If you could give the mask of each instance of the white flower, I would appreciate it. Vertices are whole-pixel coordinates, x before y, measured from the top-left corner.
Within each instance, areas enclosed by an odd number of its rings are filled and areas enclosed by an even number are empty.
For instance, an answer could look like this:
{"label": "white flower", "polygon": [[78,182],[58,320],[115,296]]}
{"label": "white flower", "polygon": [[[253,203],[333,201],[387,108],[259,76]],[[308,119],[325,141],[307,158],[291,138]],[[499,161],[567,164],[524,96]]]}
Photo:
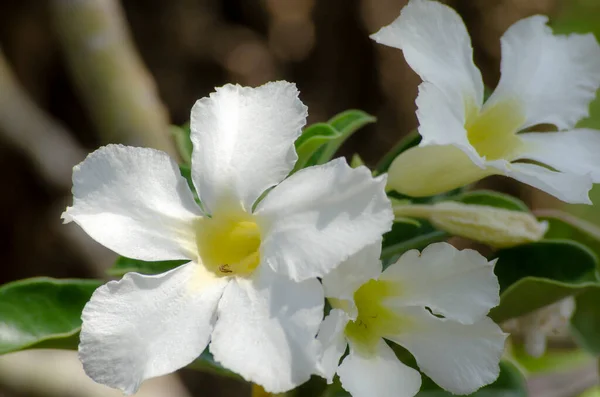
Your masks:
{"label": "white flower", "polygon": [[[542,190],[570,203],[591,203],[587,195],[593,183],[600,183],[600,131],[585,129],[573,129],[577,122],[588,115],[588,107],[600,85],[600,47],[592,34],[553,35],[546,23],[548,17],[537,15],[518,21],[507,30],[501,39],[502,57],[500,82],[491,97],[483,104],[484,88],[480,72],[473,63],[470,39],[460,16],[448,6],[430,0],[411,0],[395,21],[372,36],[377,42],[401,49],[408,63],[423,79],[416,102],[421,144],[397,156],[389,171],[388,185],[397,191],[414,196],[428,196],[456,188],[493,174],[505,175]],[[553,124],[559,132],[518,132],[542,124]]]}
{"label": "white flower", "polygon": [[[392,341],[406,348],[415,358],[420,369],[441,387],[455,394],[468,394],[495,380],[499,373],[499,361],[504,348],[505,333],[485,314],[499,303],[499,285],[493,270],[495,261],[489,262],[473,249],[460,251],[446,243],[437,243],[429,246],[420,253],[416,250],[407,251],[398,261],[383,272],[379,258],[381,248],[378,244],[366,247],[323,278],[325,294],[333,308],[322,324],[318,335],[323,351],[320,361],[320,373],[330,382],[337,371],[343,387],[355,397],[411,397],[419,391],[421,378],[418,372],[399,361],[384,339]],[[349,355],[338,365],[348,343],[350,347]]]}
{"label": "white flower", "polygon": [[[95,240],[123,256],[148,261],[187,259],[188,263],[166,273],[152,276],[130,273],[99,288],[84,309],[79,354],[88,375],[96,381],[133,394],[143,380],[175,371],[196,359],[210,342],[210,350],[220,364],[272,392],[285,391],[305,382],[314,371],[317,351],[315,336],[322,318],[323,292],[317,278],[388,231],[393,218],[389,201],[384,192],[385,178],[372,178],[368,168],[351,169],[343,159],[299,171],[286,179],[297,158],[293,144],[305,122],[307,112],[293,83],[275,82],[256,88],[226,85],[194,105],[191,116],[193,150],[192,178],[202,204],[201,210],[174,160],[157,150],[110,145],[96,151],[74,169],[74,204],[62,215],[66,222],[75,221]],[[257,204],[257,199],[271,186],[276,186]]]}

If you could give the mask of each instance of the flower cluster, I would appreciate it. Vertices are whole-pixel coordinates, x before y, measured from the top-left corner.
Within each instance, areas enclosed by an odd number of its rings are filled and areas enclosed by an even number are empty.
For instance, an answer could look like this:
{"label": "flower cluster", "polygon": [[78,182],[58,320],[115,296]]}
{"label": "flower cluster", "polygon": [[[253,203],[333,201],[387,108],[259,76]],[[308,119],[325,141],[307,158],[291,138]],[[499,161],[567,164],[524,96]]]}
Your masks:
{"label": "flower cluster", "polygon": [[[317,373],[331,382],[337,372],[343,387],[354,396],[414,396],[421,386],[421,375],[396,356],[396,344],[411,352],[419,368],[437,384],[455,394],[468,394],[497,379],[506,335],[486,314],[499,303],[499,286],[492,262],[474,250],[459,250],[446,243],[434,243],[421,251],[408,250],[384,270],[380,261],[382,238],[399,214],[426,218],[441,226],[471,236],[475,227],[485,229],[483,241],[498,247],[541,238],[547,227],[530,216],[449,204],[392,207],[385,191],[394,190],[409,196],[428,196],[460,187],[492,174],[507,175],[570,202],[588,202],[587,194],[593,182],[600,182],[600,132],[573,127],[587,112],[587,107],[600,83],[600,48],[591,35],[554,36],[541,15],[517,22],[502,36],[502,77],[496,90],[484,104],[482,77],[473,63],[469,36],[459,16],[451,8],[430,0],[411,0],[395,21],[372,36],[375,41],[401,49],[411,67],[423,78],[417,101],[421,143],[397,156],[386,175],[374,176],[364,165],[353,169],[341,158],[293,172],[297,157],[294,144],[306,123],[307,111],[294,84],[280,81],[254,88],[226,85],[196,103],[191,111],[192,179],[196,197],[173,159],[158,150],[111,145],[100,148],[75,167],[73,177],[73,205],[63,213],[64,222],[75,222],[92,238],[122,256],[144,261],[186,260],[183,265],[159,275],[130,273],[97,289],[83,311],[79,354],[86,373],[94,380],[132,395],[144,380],[176,371],[194,361],[207,348],[219,364],[274,394],[293,389]],[[556,125],[558,133],[519,132],[542,123]],[[325,315],[326,300],[332,309]]]}

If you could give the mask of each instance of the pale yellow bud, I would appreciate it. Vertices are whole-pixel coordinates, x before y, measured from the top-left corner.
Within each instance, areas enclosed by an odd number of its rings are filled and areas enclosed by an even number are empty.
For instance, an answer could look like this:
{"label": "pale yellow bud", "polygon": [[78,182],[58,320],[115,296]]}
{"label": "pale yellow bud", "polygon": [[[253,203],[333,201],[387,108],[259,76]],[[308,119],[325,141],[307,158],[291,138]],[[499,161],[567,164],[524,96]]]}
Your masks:
{"label": "pale yellow bud", "polygon": [[420,146],[414,147],[400,154],[391,164],[388,173],[386,190],[393,190],[412,197],[422,197],[435,195],[455,189],[477,181],[494,173],[492,168],[483,169],[474,164],[464,152],[451,145],[433,146]]}
{"label": "pale yellow bud", "polygon": [[406,205],[394,206],[394,212],[397,217],[409,217],[424,218],[428,220],[437,228],[448,232],[454,235],[471,239],[498,248],[505,248],[540,240],[547,230],[548,226],[547,222],[539,222],[531,213],[507,210],[489,206],[477,205],[471,205],[448,201],[432,205]]}

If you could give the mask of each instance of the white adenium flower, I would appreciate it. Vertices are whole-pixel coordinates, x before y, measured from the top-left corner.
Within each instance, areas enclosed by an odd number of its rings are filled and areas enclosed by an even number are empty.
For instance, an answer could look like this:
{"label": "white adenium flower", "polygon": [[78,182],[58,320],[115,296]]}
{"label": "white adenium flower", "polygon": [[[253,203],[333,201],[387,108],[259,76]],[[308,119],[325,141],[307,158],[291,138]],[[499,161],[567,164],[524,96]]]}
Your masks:
{"label": "white adenium flower", "polygon": [[[367,168],[351,169],[342,158],[300,171],[285,179],[297,160],[294,144],[308,115],[293,83],[275,82],[256,88],[226,85],[194,105],[191,116],[192,178],[202,204],[201,210],[174,160],[158,150],[111,145],[100,148],[74,169],[74,204],[62,215],[66,222],[75,221],[95,240],[123,256],[148,261],[187,259],[188,263],[165,273],[152,276],[130,273],[97,289],[84,310],[79,353],[87,374],[96,381],[133,394],[145,379],[173,372],[197,359],[210,341],[210,351],[219,363],[272,392],[286,391],[306,381],[315,369],[317,344],[314,338],[321,321],[324,301],[322,288],[316,277],[324,274],[390,229],[393,217],[389,201],[384,192],[385,178],[373,178]],[[257,204],[257,199],[271,186],[276,186]]]}
{"label": "white adenium flower", "polygon": [[[402,363],[383,339],[397,343],[413,354],[420,369],[441,387],[455,394],[468,394],[495,380],[499,374],[499,361],[503,351],[506,334],[485,314],[499,303],[499,285],[493,270],[495,261],[489,262],[473,249],[460,251],[446,243],[437,243],[429,246],[420,253],[416,250],[407,251],[397,262],[383,271],[379,258],[381,248],[379,244],[369,246],[350,258],[323,278],[325,294],[333,308],[322,324],[317,337],[323,348],[319,371],[330,383],[337,371],[343,387],[355,397],[412,397],[419,391],[421,384],[420,373]],[[350,348],[349,355],[339,364],[348,344]]]}
{"label": "white adenium flower", "polygon": [[[588,115],[588,107],[600,85],[600,47],[592,34],[553,35],[545,16],[534,16],[518,21],[507,30],[501,39],[502,57],[500,82],[491,97],[484,103],[484,87],[480,72],[473,63],[470,39],[461,17],[448,6],[430,0],[411,0],[397,19],[371,37],[377,42],[401,49],[408,63],[423,79],[417,99],[419,130],[422,140],[419,146],[402,153],[390,167],[388,183],[391,188],[411,196],[427,196],[454,189],[493,174],[508,176],[535,187],[569,203],[590,203],[588,193],[593,183],[600,183],[600,131],[588,129],[573,129],[577,122]],[[519,132],[541,124],[553,124],[559,132]]]}

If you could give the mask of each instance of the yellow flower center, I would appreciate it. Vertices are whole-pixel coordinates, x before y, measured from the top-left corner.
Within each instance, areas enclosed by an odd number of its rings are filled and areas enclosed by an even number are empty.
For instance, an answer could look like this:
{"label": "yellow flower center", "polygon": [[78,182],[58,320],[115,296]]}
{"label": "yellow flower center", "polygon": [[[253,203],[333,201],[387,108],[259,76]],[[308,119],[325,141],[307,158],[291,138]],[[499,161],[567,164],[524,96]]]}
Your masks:
{"label": "yellow flower center", "polygon": [[479,112],[472,106],[468,107],[465,127],[467,131],[467,136],[470,143],[475,148],[479,155],[489,160],[505,159],[510,161],[516,157],[523,144],[521,138],[516,134],[526,119],[519,101],[514,100],[510,101],[499,102]]}
{"label": "yellow flower center", "polygon": [[201,261],[207,269],[218,275],[226,276],[235,275],[249,275],[256,269],[260,261],[260,254],[259,250],[261,241],[260,229],[251,215],[244,213],[227,214],[217,213],[211,218],[203,218],[200,222],[197,239],[198,248]]}
{"label": "yellow flower center", "polygon": [[398,333],[403,324],[403,320],[384,305],[382,301],[394,294],[395,285],[389,282],[377,280],[370,280],[359,288],[354,295],[354,300],[359,313],[356,320],[348,323],[345,329],[345,336],[352,341],[355,348],[362,349],[364,354],[374,354],[380,338],[386,335],[394,334]]}

